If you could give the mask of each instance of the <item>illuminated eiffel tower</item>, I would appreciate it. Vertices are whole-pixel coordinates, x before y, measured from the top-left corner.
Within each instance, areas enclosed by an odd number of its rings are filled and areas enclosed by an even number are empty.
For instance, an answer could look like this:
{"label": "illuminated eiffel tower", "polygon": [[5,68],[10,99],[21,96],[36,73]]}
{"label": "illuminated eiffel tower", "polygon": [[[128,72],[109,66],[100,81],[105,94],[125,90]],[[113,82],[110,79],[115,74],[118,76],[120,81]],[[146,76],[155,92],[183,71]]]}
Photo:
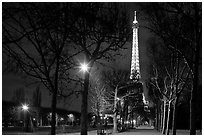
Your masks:
{"label": "illuminated eiffel tower", "polygon": [[139,81],[140,77],[141,77],[140,74],[139,58],[139,54],[138,41],[138,34],[139,24],[136,18],[136,10],[134,13],[134,19],[132,29],[133,27],[133,36],[132,51],[132,55],[131,66],[131,70],[130,79],[134,81]]}

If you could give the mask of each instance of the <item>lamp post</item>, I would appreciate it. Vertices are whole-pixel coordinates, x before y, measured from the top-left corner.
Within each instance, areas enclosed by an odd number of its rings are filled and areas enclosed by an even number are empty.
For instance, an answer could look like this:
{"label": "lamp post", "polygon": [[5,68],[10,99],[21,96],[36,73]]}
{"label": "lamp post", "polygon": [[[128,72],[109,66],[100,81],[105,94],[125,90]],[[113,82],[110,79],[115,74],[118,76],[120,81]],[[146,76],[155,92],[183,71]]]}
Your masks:
{"label": "lamp post", "polygon": [[92,66],[92,62],[91,64],[87,63],[84,63],[80,65],[80,71],[83,71],[84,75],[83,73],[84,79],[84,89],[82,93],[82,97],[81,110],[81,118],[80,122],[81,130],[81,135],[87,135],[87,126],[88,118],[87,116],[88,112],[87,107],[88,103],[87,102],[88,94],[89,78],[89,72],[91,67],[89,66]]}
{"label": "lamp post", "polygon": [[69,114],[68,116],[71,121],[73,127],[74,115],[73,114]]}
{"label": "lamp post", "polygon": [[26,133],[28,130],[28,114],[27,113],[29,109],[28,104],[24,104],[22,105],[22,109],[24,112],[24,126]]}

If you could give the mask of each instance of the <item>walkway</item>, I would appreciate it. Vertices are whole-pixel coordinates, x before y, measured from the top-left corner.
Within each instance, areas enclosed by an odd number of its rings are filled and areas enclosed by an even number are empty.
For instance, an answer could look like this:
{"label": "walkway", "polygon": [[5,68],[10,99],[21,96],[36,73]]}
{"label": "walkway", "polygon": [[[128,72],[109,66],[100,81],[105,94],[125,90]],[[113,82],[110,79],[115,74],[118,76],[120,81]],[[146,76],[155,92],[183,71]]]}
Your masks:
{"label": "walkway", "polygon": [[137,127],[136,129],[129,129],[129,130],[125,132],[121,132],[114,135],[163,135],[161,133],[156,130],[152,127],[148,126],[139,126],[141,127]]}
{"label": "walkway", "polygon": [[[112,130],[108,130],[108,132],[107,130],[108,134],[113,135],[162,135],[161,133],[156,130],[152,127],[148,126],[141,126],[136,129],[129,129],[128,131],[116,133],[114,134],[112,134]],[[89,130],[88,135],[97,135],[97,130],[92,130],[94,131],[90,131]],[[69,133],[67,134],[74,135],[80,135],[80,133],[78,132],[76,133]]]}

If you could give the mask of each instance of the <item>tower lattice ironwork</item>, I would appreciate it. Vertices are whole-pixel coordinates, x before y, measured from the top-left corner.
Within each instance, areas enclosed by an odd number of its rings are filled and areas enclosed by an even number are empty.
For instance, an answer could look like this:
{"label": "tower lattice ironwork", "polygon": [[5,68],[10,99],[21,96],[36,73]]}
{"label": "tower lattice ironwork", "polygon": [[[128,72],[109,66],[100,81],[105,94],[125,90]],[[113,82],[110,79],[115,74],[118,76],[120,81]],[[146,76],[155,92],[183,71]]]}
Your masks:
{"label": "tower lattice ironwork", "polygon": [[131,66],[131,70],[130,79],[136,81],[134,80],[138,81],[139,80],[141,76],[140,75],[140,71],[139,58],[139,54],[138,39],[138,34],[139,24],[136,18],[136,10],[134,13],[134,19],[132,29],[133,27],[133,36],[132,51],[132,55]]}

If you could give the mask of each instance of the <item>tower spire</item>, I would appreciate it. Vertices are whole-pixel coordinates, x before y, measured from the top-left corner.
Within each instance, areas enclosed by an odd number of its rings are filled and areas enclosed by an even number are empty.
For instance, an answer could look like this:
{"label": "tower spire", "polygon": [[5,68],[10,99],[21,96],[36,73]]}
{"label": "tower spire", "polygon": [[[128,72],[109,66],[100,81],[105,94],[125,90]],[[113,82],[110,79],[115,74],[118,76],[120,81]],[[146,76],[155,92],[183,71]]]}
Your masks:
{"label": "tower spire", "polygon": [[139,59],[139,55],[138,40],[138,34],[139,24],[136,18],[136,11],[134,11],[134,16],[133,25],[132,29],[133,27],[133,38],[132,49],[132,53],[131,68],[131,72],[130,79],[135,80],[139,80],[140,76],[140,72]]}
{"label": "tower spire", "polygon": [[134,19],[133,23],[137,23],[136,15],[136,11],[134,11]]}

